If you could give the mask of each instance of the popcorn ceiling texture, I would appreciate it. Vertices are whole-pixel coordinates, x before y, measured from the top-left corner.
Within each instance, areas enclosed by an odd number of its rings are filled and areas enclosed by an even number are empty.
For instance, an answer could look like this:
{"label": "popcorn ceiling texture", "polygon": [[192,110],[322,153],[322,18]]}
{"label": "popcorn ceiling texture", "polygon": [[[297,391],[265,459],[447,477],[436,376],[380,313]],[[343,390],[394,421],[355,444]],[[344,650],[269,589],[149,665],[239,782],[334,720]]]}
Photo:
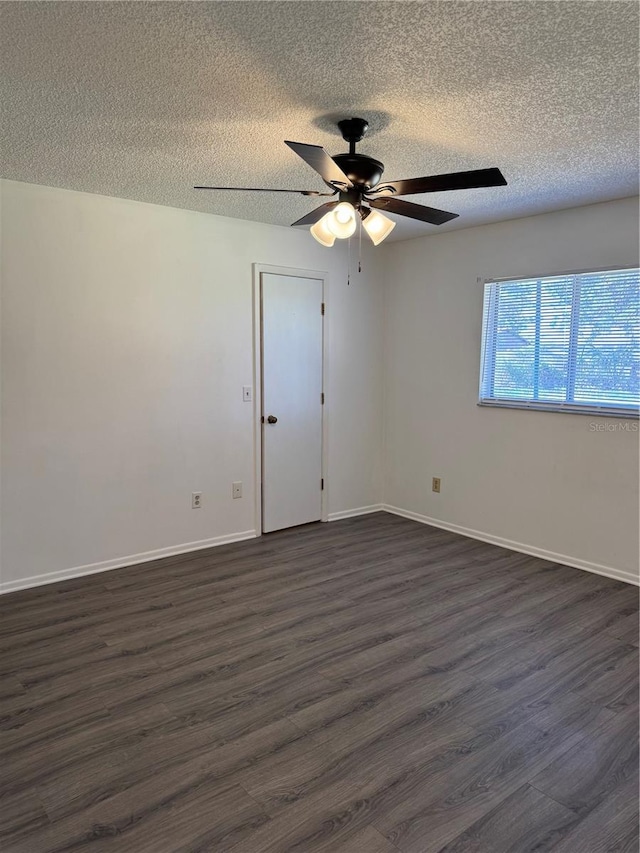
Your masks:
{"label": "popcorn ceiling texture", "polygon": [[354,114],[368,118],[372,129],[359,150],[385,162],[387,180],[494,166],[502,168],[510,186],[416,196],[411,200],[459,213],[461,218],[440,228],[399,218],[394,240],[632,195],[638,192],[638,4],[623,2],[456,2],[314,2],[0,2],[1,176],[12,179],[287,225],[318,204],[295,195],[197,192],[190,188],[197,183],[324,190],[322,181],[282,143],[285,138],[322,145],[333,155],[347,149],[333,121]]}

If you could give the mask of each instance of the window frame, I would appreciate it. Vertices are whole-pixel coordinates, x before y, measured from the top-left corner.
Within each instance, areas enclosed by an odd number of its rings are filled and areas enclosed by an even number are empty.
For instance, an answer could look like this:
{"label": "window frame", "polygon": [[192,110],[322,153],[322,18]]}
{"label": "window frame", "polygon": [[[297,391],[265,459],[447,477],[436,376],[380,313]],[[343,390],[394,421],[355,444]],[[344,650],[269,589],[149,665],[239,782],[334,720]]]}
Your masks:
{"label": "window frame", "polygon": [[[484,376],[489,375],[492,394],[495,380],[495,366],[496,348],[493,342],[494,324],[489,321],[494,315],[495,307],[487,303],[487,290],[490,286],[508,282],[541,281],[545,279],[611,272],[623,272],[637,269],[640,277],[640,267],[636,265],[627,265],[549,272],[542,274],[479,278],[478,283],[484,284],[479,385],[477,406],[481,407],[494,408],[506,408],[523,410],[544,411],[606,417],[625,418],[636,420],[640,419],[640,406],[632,407],[622,404],[609,403],[605,404],[544,401],[498,397],[484,397],[483,392],[485,387]],[[572,323],[570,332],[569,353],[575,352],[577,325]],[[489,358],[494,361],[490,368],[490,374],[486,373],[486,363]],[[575,372],[568,371],[568,384],[575,378]],[[489,299],[495,299],[496,289],[492,288]]]}

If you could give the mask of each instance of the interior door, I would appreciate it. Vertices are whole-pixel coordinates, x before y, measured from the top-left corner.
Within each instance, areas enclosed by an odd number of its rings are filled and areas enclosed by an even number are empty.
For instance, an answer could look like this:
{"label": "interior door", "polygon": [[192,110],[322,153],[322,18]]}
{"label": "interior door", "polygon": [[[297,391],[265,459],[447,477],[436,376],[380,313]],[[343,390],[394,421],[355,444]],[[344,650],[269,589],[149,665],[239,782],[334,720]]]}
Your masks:
{"label": "interior door", "polygon": [[262,532],[269,532],[321,519],[323,336],[323,280],[268,273],[261,273],[262,361]]}

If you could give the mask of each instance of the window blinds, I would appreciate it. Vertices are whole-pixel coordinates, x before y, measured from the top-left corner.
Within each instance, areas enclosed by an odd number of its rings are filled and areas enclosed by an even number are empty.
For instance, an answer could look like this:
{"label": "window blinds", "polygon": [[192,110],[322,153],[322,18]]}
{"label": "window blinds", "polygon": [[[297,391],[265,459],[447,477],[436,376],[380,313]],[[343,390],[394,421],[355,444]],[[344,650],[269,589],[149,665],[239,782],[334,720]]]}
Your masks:
{"label": "window blinds", "polygon": [[637,415],[640,404],[640,284],[639,269],[630,269],[569,274],[489,283],[485,284],[480,403],[632,415]]}

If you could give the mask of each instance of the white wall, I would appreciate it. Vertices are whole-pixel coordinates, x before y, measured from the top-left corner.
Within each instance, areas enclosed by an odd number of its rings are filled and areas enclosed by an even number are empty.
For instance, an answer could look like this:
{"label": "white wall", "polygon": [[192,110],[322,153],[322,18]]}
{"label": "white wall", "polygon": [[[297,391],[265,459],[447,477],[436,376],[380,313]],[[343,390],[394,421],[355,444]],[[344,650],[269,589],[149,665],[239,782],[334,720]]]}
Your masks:
{"label": "white wall", "polygon": [[[0,182],[2,319],[2,555],[0,590],[31,584],[39,576],[88,566],[126,563],[131,556],[227,537],[250,535],[254,528],[252,406],[242,402],[241,386],[252,383],[252,262],[329,271],[327,303],[329,338],[327,409],[329,416],[329,512],[334,515],[382,501],[382,423],[384,419],[384,504],[450,526],[627,578],[638,571],[638,432],[593,432],[591,423],[614,424],[613,419],[476,407],[483,291],[476,278],[638,263],[638,201],[625,200],[382,246],[365,256],[364,272],[346,285],[344,247],[327,250],[313,243],[309,233],[110,198],[5,181]],[[229,485],[243,480],[245,498],[232,501]],[[190,493],[203,491],[203,509],[190,510]],[[431,476],[442,476],[442,494],[431,493]],[[383,371],[383,288],[385,366]]]}
{"label": "white wall", "polygon": [[[548,551],[578,565],[605,570],[626,578],[638,574],[638,439],[637,422],[568,414],[477,407],[483,288],[476,279],[638,264],[638,199],[627,199],[393,244],[385,247],[387,284],[385,292],[385,504],[534,550]],[[620,431],[593,431],[592,424],[617,424]],[[442,494],[431,492],[431,476],[442,477]]]}
{"label": "white wall", "polygon": [[[1,264],[2,306],[2,585],[4,589],[30,584],[39,576],[108,561],[121,562],[134,555],[221,537],[248,534],[254,530],[253,406],[242,402],[242,385],[252,384],[252,262],[328,271],[327,318],[330,342],[327,390],[329,425],[329,512],[335,513],[381,502],[381,417],[382,291],[378,265],[366,262],[347,288],[345,251],[320,247],[306,232],[88,194],[5,181],[0,184],[2,225]],[[231,500],[231,482],[244,481],[244,499]],[[191,491],[203,491],[203,509],[190,509]]]}

